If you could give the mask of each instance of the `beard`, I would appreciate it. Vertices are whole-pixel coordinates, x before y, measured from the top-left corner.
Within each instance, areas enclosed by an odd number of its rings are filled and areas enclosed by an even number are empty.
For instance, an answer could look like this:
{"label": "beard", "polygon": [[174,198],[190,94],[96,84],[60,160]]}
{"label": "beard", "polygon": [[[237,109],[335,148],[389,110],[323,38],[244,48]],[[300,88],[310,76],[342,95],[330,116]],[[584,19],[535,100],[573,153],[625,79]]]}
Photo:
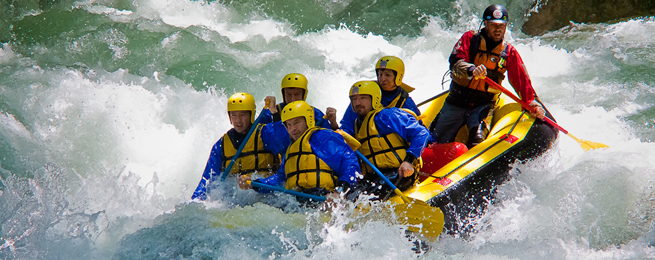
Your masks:
{"label": "beard", "polygon": [[368,112],[364,106],[355,106],[353,110],[361,117],[367,115],[369,111]]}

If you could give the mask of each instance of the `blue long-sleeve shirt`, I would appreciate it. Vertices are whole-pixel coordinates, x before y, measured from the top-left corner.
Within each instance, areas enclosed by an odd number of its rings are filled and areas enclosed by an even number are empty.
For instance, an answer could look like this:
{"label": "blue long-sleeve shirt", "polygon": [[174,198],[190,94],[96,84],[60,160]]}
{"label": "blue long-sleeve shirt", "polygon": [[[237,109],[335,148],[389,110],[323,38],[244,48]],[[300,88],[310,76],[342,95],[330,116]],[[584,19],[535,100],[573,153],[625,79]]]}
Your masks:
{"label": "blue long-sleeve shirt", "polygon": [[[398,108],[387,108],[383,109],[375,116],[373,120],[376,125],[379,135],[384,136],[393,133],[397,134],[410,145],[407,152],[416,158],[420,157],[425,146],[430,136],[430,133],[425,126],[419,123],[414,116]],[[356,136],[353,129],[352,131],[351,136]],[[360,127],[368,127],[363,125]]]}
{"label": "blue long-sleeve shirt", "polygon": [[[354,132],[354,127],[355,121],[358,117],[357,113],[352,109],[352,105],[351,102],[345,111],[343,116],[340,122],[340,128],[348,133],[352,135]],[[395,91],[382,91],[381,100],[382,106],[386,107],[400,94],[401,88],[397,87]],[[412,98],[408,96],[401,108],[406,108],[414,112],[418,116],[421,114],[418,108]]]}
{"label": "blue long-sleeve shirt", "polygon": [[[207,197],[208,187],[211,181],[215,181],[220,177],[223,163],[222,158],[224,157],[222,151],[223,137],[221,137],[214,145],[211,150],[210,155],[200,181],[192,196],[192,199],[196,199],[205,200]],[[272,152],[276,154],[283,154],[286,150],[290,142],[288,133],[280,121],[275,123],[265,124],[261,130],[261,140],[264,145],[264,149]],[[236,138],[234,145],[238,148],[244,140],[246,135],[237,133],[233,128],[228,131],[235,131],[234,135]],[[268,116],[264,114],[261,121],[269,121],[264,119]],[[271,119],[269,111],[268,115]]]}
{"label": "blue long-sleeve shirt", "polygon": [[[342,181],[348,183],[352,188],[357,183],[356,174],[361,172],[357,158],[353,150],[345,142],[341,135],[333,131],[325,129],[316,131],[311,135],[309,140],[313,153],[323,161],[338,174],[338,181]],[[258,179],[257,181],[274,186],[281,186],[286,180],[286,175],[284,171],[284,159],[277,173],[265,179]],[[267,191],[260,189],[261,193]]]}

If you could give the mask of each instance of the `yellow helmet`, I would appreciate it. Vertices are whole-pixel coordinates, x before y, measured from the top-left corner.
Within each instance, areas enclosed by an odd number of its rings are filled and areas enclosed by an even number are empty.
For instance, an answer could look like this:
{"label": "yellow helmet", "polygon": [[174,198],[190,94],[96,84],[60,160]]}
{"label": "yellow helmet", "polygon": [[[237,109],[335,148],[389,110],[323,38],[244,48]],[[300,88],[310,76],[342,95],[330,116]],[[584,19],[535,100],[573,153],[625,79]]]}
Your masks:
{"label": "yellow helmet", "polygon": [[285,87],[286,88],[300,88],[304,90],[303,100],[306,100],[307,94],[307,88],[308,82],[305,76],[299,73],[292,73],[285,75],[281,83],[281,90],[283,99],[286,104],[286,102],[284,92]]}
{"label": "yellow helmet", "polygon": [[396,71],[395,85],[397,86],[401,86],[405,70],[404,62],[399,58],[394,56],[385,56],[381,58],[380,58],[376,64],[376,73],[378,69],[388,69]]}
{"label": "yellow helmet", "polygon": [[242,92],[233,94],[228,100],[227,109],[228,112],[233,111],[251,111],[251,123],[254,123],[255,112],[256,108],[255,101],[252,95],[248,93]]}
{"label": "yellow helmet", "polygon": [[302,116],[305,117],[305,120],[308,127],[309,128],[313,127],[315,123],[314,112],[314,108],[304,101],[295,101],[288,104],[282,109],[281,113],[281,117],[282,123],[290,119]]}
{"label": "yellow helmet", "polygon": [[361,94],[370,95],[372,99],[372,107],[375,111],[382,108],[381,99],[381,90],[379,85],[374,81],[357,81],[351,88],[349,92],[349,97],[352,97],[354,95]]}

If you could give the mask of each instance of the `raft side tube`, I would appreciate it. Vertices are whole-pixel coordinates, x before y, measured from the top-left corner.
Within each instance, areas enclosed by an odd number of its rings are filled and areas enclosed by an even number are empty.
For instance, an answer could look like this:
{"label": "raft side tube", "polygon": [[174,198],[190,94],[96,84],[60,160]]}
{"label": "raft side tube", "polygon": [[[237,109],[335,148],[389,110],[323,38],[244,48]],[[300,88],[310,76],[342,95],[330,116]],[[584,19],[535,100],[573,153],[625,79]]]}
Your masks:
{"label": "raft side tube", "polygon": [[[489,202],[493,202],[492,196],[498,186],[508,179],[512,163],[518,161],[523,162],[541,155],[551,147],[558,135],[558,131],[546,123],[531,116],[517,103],[503,95],[497,101],[492,120],[492,127],[487,139],[434,173],[424,181],[413,188],[403,192],[409,197],[425,201],[432,206],[441,208],[446,216],[446,229],[453,233],[466,231],[470,228],[466,223],[466,218],[483,212]],[[430,111],[422,111],[427,117],[423,119],[425,124],[432,123],[438,112],[431,109],[440,109],[446,96],[443,92],[441,97],[432,101],[429,107]],[[401,200],[396,196],[390,200]],[[547,117],[553,118],[547,110]]]}

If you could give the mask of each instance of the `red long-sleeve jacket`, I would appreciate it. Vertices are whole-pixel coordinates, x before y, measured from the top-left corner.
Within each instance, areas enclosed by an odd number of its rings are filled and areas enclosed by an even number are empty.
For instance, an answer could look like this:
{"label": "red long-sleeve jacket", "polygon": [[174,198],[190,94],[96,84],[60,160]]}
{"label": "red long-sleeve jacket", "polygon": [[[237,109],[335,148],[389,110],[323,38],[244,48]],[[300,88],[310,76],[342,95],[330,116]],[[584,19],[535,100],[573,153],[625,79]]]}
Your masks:
{"label": "red long-sleeve jacket", "polygon": [[[524,102],[529,103],[535,99],[535,93],[529,76],[527,70],[521,57],[517,50],[510,43],[505,43],[507,46],[506,73],[509,82]],[[449,59],[450,63],[451,75],[454,78],[460,78],[462,79],[471,77],[469,70],[473,65],[474,55],[470,55],[471,51],[472,40],[476,34],[474,31],[467,31],[460,39],[455,46]],[[483,96],[489,97],[494,96],[484,92],[470,89],[459,91],[453,91],[453,87],[451,87],[451,95],[456,95],[453,98],[457,99],[463,103],[479,104]],[[487,43],[492,41],[486,36],[483,28],[480,34],[485,36]],[[478,95],[479,98],[464,97],[463,95]],[[468,86],[460,86],[453,81],[453,84],[466,88]],[[461,98],[456,96],[461,94]]]}

